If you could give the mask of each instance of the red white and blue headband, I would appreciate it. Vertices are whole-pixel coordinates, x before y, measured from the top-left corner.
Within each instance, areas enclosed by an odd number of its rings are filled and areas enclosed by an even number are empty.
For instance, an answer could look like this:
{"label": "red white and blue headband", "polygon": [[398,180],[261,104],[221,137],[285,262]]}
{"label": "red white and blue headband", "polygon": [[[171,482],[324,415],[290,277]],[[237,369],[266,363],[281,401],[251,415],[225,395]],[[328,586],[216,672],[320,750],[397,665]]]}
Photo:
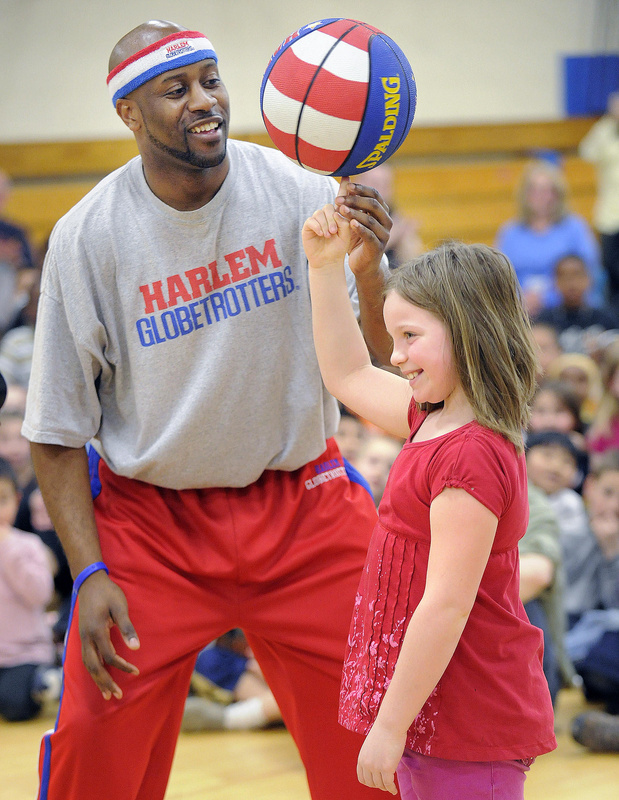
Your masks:
{"label": "red white and blue headband", "polygon": [[167,71],[207,59],[218,60],[210,40],[204,34],[194,31],[181,31],[170,35],[144,48],[122,62],[109,73],[107,82],[113,104],[153,78]]}

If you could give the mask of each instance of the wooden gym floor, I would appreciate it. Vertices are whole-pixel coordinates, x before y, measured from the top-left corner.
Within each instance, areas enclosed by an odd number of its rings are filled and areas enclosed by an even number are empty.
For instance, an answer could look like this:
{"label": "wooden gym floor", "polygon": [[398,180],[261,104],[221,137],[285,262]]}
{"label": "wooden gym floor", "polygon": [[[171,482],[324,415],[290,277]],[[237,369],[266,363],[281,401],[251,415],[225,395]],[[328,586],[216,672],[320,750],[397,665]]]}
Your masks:
{"label": "wooden gym floor", "polygon": [[[264,731],[235,733],[213,732],[181,734],[166,800],[303,800],[309,800],[302,767],[288,733],[283,728]],[[619,795],[619,754],[593,754],[573,741],[568,733],[571,718],[587,707],[577,689],[560,693],[556,722],[558,750],[537,760],[527,779],[525,793],[526,800],[616,800]],[[42,734],[53,725],[53,717],[16,724],[0,723],[0,800],[35,800],[37,787],[36,766],[39,740]],[[334,786],[334,800],[337,800],[337,786]],[[389,796],[377,793],[377,798]]]}

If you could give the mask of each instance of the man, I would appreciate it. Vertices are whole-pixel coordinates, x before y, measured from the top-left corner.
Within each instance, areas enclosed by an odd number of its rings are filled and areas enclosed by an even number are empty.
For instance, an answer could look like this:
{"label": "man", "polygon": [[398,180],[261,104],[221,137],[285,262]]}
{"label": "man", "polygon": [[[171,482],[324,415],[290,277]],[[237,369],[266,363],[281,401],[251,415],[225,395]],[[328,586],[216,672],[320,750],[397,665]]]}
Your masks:
{"label": "man", "polygon": [[611,92],[608,97],[606,113],[594,124],[579,145],[579,156],[595,165],[597,174],[597,196],[594,212],[594,224],[599,234],[602,253],[602,262],[608,278],[608,297],[611,307],[617,308],[619,301],[619,92]]}
{"label": "man", "polygon": [[[243,628],[300,751],[314,799],[366,797],[355,776],[360,740],[335,723],[340,671],[355,593],[375,517],[371,496],[348,476],[333,437],[337,423],[337,404],[323,389],[312,344],[307,269],[299,232],[306,217],[335,197],[334,182],[299,169],[274,150],[228,140],[229,103],[212,45],[204,35],[168,22],[150,21],[129,32],[112,51],[108,82],[116,111],[135,136],[141,156],[106,178],[55,227],[45,265],[25,433],[30,440],[39,484],[70,563],[79,602],[66,644],[64,692],[55,731],[43,739],[41,754],[41,796],[51,800],[155,800],[163,798],[195,656],[207,642],[235,627]],[[385,357],[388,345],[382,322],[382,257],[392,224],[378,192],[344,182],[337,203],[357,231],[349,256],[351,296],[356,278],[362,328],[377,357]]]}
{"label": "man", "polygon": [[11,190],[11,184],[7,175],[0,171],[0,334],[13,325],[19,314],[25,294],[32,282],[31,272],[34,265],[34,261],[28,237],[25,230],[1,216],[3,210],[9,198]]}

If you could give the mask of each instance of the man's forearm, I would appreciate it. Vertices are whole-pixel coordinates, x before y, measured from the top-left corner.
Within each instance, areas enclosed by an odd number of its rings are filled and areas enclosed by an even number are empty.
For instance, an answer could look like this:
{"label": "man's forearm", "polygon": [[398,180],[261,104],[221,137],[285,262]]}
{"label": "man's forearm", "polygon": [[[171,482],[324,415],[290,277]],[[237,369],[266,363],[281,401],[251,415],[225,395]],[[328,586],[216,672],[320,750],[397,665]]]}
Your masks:
{"label": "man's forearm", "polygon": [[89,475],[87,454],[84,448],[70,448],[57,445],[31,443],[31,452],[37,481],[54,528],[63,546],[74,578],[87,566],[102,559],[94,515]]}
{"label": "man's forearm", "polygon": [[381,268],[375,273],[356,278],[360,315],[360,323],[367,346],[374,358],[382,365],[389,365],[392,351],[392,340],[385,327],[383,312],[384,298],[383,294],[385,281]]}

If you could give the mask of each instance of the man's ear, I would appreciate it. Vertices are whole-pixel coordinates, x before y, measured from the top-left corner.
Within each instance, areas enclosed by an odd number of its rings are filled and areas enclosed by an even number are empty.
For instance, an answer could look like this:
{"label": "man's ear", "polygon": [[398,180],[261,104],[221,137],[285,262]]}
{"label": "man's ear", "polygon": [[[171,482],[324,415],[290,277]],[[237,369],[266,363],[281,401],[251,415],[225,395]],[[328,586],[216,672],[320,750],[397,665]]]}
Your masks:
{"label": "man's ear", "polygon": [[116,112],[126,126],[134,133],[141,127],[141,114],[139,108],[135,102],[125,98],[122,98],[116,101]]}

